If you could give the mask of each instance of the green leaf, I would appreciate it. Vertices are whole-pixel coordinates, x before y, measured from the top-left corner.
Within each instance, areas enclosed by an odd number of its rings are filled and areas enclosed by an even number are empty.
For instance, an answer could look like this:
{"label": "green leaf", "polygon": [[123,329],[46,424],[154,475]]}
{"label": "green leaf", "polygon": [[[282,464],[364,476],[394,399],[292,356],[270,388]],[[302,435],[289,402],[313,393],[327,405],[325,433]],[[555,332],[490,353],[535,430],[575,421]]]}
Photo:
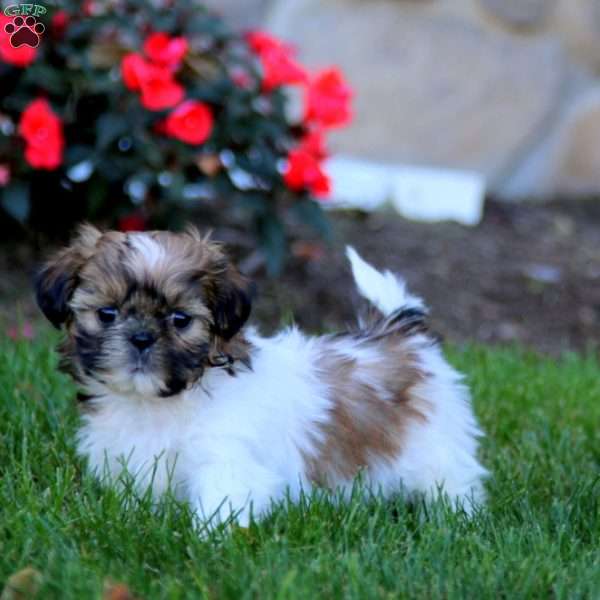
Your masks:
{"label": "green leaf", "polygon": [[96,145],[100,150],[105,148],[118,138],[130,131],[130,124],[126,117],[120,114],[106,113],[99,118],[96,125],[97,138]]}
{"label": "green leaf", "polygon": [[92,159],[94,156],[94,150],[92,147],[84,145],[73,145],[68,147],[65,154],[65,163],[70,166],[78,163],[82,161]]}
{"label": "green leaf", "polygon": [[96,176],[88,187],[87,200],[87,214],[89,218],[95,218],[100,212],[104,204],[107,200],[109,187],[105,179]]}
{"label": "green leaf", "polygon": [[4,210],[12,217],[20,223],[24,223],[27,219],[30,213],[30,192],[28,184],[21,182],[17,182],[5,188],[2,195],[1,203]]}
{"label": "green leaf", "polygon": [[44,90],[52,94],[61,95],[69,92],[71,85],[69,81],[60,70],[50,67],[43,63],[35,63],[26,69],[23,75],[23,82],[27,85],[35,87],[40,85],[40,82],[43,82]]}
{"label": "green leaf", "polygon": [[294,204],[291,210],[298,218],[311,227],[321,236],[327,240],[330,240],[332,235],[330,222],[318,202],[310,199],[301,200]]}
{"label": "green leaf", "polygon": [[258,223],[258,227],[261,244],[266,256],[266,262],[267,270],[270,276],[276,276],[281,272],[286,258],[286,237],[283,223],[275,215],[269,215],[260,219]]}

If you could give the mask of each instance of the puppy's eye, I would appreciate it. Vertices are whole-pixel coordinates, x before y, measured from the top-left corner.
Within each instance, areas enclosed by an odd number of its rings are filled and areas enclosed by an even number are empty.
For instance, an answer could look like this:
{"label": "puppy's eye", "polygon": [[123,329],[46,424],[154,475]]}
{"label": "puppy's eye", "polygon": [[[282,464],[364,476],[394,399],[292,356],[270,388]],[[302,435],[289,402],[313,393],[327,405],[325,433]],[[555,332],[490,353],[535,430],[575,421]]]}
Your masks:
{"label": "puppy's eye", "polygon": [[189,315],[181,311],[174,311],[171,315],[171,319],[173,324],[175,328],[179,329],[183,329],[189,325],[192,319]]}
{"label": "puppy's eye", "polygon": [[113,323],[117,317],[118,311],[115,307],[104,307],[99,309],[98,309],[97,313],[100,321],[103,323],[108,324]]}

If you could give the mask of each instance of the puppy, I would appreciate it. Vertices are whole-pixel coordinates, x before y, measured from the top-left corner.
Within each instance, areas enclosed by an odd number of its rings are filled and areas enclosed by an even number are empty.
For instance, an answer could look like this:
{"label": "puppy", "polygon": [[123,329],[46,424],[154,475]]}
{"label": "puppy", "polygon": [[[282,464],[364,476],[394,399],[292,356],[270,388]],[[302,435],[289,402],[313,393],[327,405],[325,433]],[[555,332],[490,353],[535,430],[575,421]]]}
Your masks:
{"label": "puppy", "polygon": [[224,521],[233,514],[242,525],[266,512],[272,501],[320,486],[347,492],[360,471],[368,488],[387,496],[400,491],[409,498],[419,495],[432,499],[442,492],[458,507],[470,512],[484,498],[482,480],[486,472],[475,457],[481,432],[471,409],[469,394],[460,376],[444,359],[435,338],[428,333],[426,310],[420,300],[408,294],[402,281],[389,272],[379,273],[350,248],[346,250],[358,290],[374,307],[376,315],[352,332],[309,338],[293,326],[272,338],[262,338],[252,329],[244,327],[251,310],[252,286],[229,262],[221,246],[191,228],[184,233],[153,232],[141,233],[104,232],[84,224],[69,247],[57,253],[43,268],[36,281],[37,300],[45,316],[66,334],[60,350],[66,367],[81,387],[82,424],[78,436],[78,450],[102,481],[116,482],[126,468],[138,486],[160,497],[169,487],[177,496],[190,502],[200,518]]}

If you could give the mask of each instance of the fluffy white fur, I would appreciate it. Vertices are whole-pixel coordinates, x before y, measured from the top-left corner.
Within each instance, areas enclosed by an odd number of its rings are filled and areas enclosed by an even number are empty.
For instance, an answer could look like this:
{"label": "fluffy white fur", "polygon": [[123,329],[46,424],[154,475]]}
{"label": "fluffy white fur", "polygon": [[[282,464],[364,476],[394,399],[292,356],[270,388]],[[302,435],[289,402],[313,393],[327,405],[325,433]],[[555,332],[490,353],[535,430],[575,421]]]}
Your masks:
{"label": "fluffy white fur", "polygon": [[[192,503],[201,518],[225,519],[234,511],[242,524],[247,523],[251,512],[258,517],[266,512],[272,500],[282,499],[287,492],[294,498],[311,487],[305,472],[305,457],[315,455],[320,425],[329,419],[331,405],[326,388],[315,371],[315,358],[322,349],[322,338],[308,337],[293,327],[272,338],[263,338],[251,330],[245,333],[255,348],[252,355],[252,370],[243,369],[234,378],[222,370],[208,369],[200,384],[176,397],[167,399],[145,397],[135,393],[99,396],[83,419],[78,438],[78,449],[98,475],[118,479],[125,464],[141,489],[151,485],[157,497],[171,485],[176,495]],[[417,334],[414,346],[424,370],[433,375],[422,382],[416,393],[427,400],[430,410],[425,421],[411,422],[401,451],[393,461],[374,459],[364,475],[371,488],[387,496],[400,491],[409,495],[422,493],[433,499],[440,489],[467,510],[483,500],[482,480],[486,472],[476,459],[477,437],[481,435],[470,405],[469,394],[458,373],[445,361],[439,348]],[[347,252],[359,291],[386,315],[401,307],[422,307],[421,301],[406,293],[404,283],[389,272],[379,273],[350,248]],[[336,350],[349,357],[374,350],[358,346],[349,336],[335,340]],[[161,258],[141,237],[136,240],[152,264]],[[336,483],[341,489],[348,489],[352,482],[341,478]]]}

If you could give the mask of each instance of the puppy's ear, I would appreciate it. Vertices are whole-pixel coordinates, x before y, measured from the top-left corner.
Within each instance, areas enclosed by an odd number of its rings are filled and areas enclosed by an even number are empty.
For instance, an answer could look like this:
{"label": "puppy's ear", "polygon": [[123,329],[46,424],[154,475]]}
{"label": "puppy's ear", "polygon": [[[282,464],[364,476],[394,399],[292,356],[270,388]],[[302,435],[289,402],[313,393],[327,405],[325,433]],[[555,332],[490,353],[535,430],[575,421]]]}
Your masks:
{"label": "puppy's ear", "polygon": [[67,320],[69,313],[68,302],[77,284],[77,278],[79,271],[85,263],[92,255],[97,242],[103,234],[93,226],[85,224],[80,227],[71,245],[55,254],[42,268],[36,276],[34,281],[37,303],[44,314],[57,329]]}
{"label": "puppy's ear", "polygon": [[228,264],[224,269],[212,277],[207,289],[207,302],[213,316],[214,328],[216,334],[227,341],[237,334],[250,315],[252,302],[255,292],[255,284],[242,275],[232,266]]}

